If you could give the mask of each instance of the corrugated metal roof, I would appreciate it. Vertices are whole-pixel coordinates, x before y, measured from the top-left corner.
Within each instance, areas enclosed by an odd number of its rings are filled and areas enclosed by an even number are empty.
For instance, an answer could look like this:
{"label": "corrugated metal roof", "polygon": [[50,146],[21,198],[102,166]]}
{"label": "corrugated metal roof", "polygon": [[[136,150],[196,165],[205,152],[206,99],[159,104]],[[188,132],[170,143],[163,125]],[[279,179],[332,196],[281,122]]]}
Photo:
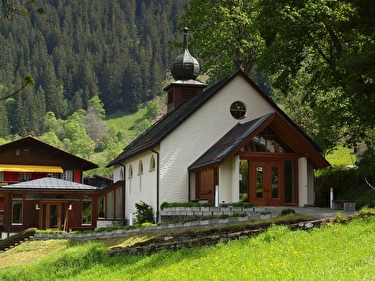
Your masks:
{"label": "corrugated metal roof", "polygon": [[30,189],[44,190],[42,189],[50,190],[52,189],[58,191],[67,190],[65,191],[78,190],[95,190],[100,188],[93,186],[83,184],[64,180],[51,177],[47,177],[39,179],[28,181],[23,182],[11,185],[1,187],[1,190],[23,190],[27,189],[32,190]]}
{"label": "corrugated metal roof", "polygon": [[237,148],[242,147],[243,143],[250,135],[270,118],[275,115],[275,113],[271,113],[248,122],[241,124],[239,123],[235,126],[226,134],[214,145],[208,150],[189,167],[189,170],[194,170],[206,167],[215,165],[220,164],[230,156],[232,152],[236,150]]}

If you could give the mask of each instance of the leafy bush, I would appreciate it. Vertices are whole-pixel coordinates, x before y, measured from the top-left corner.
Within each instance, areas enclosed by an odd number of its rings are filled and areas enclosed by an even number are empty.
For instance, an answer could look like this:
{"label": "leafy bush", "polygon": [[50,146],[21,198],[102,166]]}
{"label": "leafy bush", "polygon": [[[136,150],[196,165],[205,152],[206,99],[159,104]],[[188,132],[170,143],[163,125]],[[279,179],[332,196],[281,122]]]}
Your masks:
{"label": "leafy bush", "polygon": [[233,202],[232,205],[234,207],[242,207],[243,206],[243,202],[241,201],[237,202]]}
{"label": "leafy bush", "polygon": [[153,210],[152,206],[149,205],[142,201],[139,202],[141,203],[136,203],[135,206],[137,210],[137,219],[139,224],[142,224],[146,222],[154,223],[153,216]]}
{"label": "leafy bush", "polygon": [[[366,205],[372,206],[375,198],[373,190],[365,182],[366,166],[363,166],[357,169],[338,169],[330,168],[318,171],[315,178],[316,204],[318,206],[329,207],[330,190],[331,186],[334,190],[334,199],[354,200],[357,208]],[[371,183],[375,183],[375,177],[368,176],[367,178]]]}
{"label": "leafy bush", "polygon": [[280,214],[282,215],[280,216],[287,216],[285,215],[295,214],[295,210],[290,208],[286,209],[283,209]]}

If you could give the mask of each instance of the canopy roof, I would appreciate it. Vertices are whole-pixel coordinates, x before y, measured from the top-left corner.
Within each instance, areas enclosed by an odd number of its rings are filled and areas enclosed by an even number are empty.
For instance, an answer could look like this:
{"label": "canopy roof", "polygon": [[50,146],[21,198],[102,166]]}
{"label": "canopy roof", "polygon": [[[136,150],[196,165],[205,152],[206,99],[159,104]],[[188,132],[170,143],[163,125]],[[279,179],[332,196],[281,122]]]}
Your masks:
{"label": "canopy roof", "polygon": [[39,172],[58,173],[62,173],[63,169],[61,167],[57,166],[50,166],[30,165],[24,165],[6,164],[0,164],[0,171],[15,172]]}

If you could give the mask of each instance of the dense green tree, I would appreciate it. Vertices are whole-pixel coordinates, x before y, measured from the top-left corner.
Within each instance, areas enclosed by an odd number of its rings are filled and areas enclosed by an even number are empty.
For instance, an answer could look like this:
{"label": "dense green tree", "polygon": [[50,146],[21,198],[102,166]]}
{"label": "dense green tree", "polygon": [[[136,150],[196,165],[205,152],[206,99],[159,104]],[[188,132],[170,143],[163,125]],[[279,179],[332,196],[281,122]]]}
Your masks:
{"label": "dense green tree", "polygon": [[187,24],[193,35],[190,41],[189,50],[196,52],[196,56],[202,59],[201,67],[203,72],[215,78],[220,78],[229,74],[238,68],[242,68],[245,72],[250,75],[255,63],[255,48],[259,47],[260,41],[253,23],[254,13],[254,0],[249,1],[227,0],[214,1],[196,0],[191,0],[185,15],[180,17],[180,31]]}
{"label": "dense green tree", "polygon": [[60,148],[61,147],[61,143],[59,139],[55,133],[51,131],[45,133],[39,137],[40,140],[53,146],[56,147]]}
{"label": "dense green tree", "polygon": [[[176,15],[182,13],[187,0],[174,1],[170,0],[160,1],[139,0],[117,1],[112,0],[104,2],[97,0],[71,1],[61,0],[59,1],[38,1],[34,7],[42,6],[45,12],[41,15],[21,16],[11,21],[3,20],[0,25],[0,81],[4,86],[3,97],[12,93],[23,85],[21,77],[28,75],[35,79],[35,89],[43,88],[46,111],[53,111],[58,118],[66,118],[81,108],[88,110],[88,103],[91,98],[99,95],[108,114],[118,111],[134,111],[139,107],[139,103],[147,102],[160,93],[165,71],[176,56],[176,52],[170,50],[168,43],[181,36],[176,30]],[[18,131],[28,131],[19,127]],[[25,123],[17,123],[21,126]]]}
{"label": "dense green tree", "polygon": [[375,75],[373,69],[375,62],[375,33],[373,27],[375,23],[375,6],[373,1],[355,0],[336,1],[324,0],[304,0],[300,1],[288,0],[279,1],[267,0],[241,1],[210,1],[192,0],[185,15],[180,18],[179,28],[188,25],[193,35],[190,47],[203,62],[203,71],[217,78],[233,70],[235,64],[253,77],[252,69],[269,75],[275,98],[281,106],[285,108],[291,117],[298,123],[328,152],[339,141],[344,141],[349,145],[353,145],[364,139],[375,126],[373,111],[375,104]]}
{"label": "dense green tree", "polygon": [[373,1],[352,0],[340,1],[313,0],[293,1],[283,1],[259,0],[256,10],[258,11],[257,24],[261,34],[265,41],[265,48],[259,48],[258,65],[262,70],[275,76],[273,87],[280,89],[285,95],[290,94],[290,90],[293,84],[300,80],[301,76],[305,79],[303,99],[307,100],[313,110],[319,126],[319,131],[321,135],[329,133],[332,128],[341,128],[340,136],[345,138],[346,142],[353,145],[364,138],[368,130],[372,130],[375,126],[375,121],[373,117],[373,109],[375,105],[375,75],[373,69],[375,62],[375,33],[373,27],[375,23],[375,6]]}
{"label": "dense green tree", "polygon": [[161,112],[161,111],[158,100],[156,99],[155,99],[151,101],[147,104],[147,111],[146,115],[148,119],[149,120],[151,121],[155,119]]}
{"label": "dense green tree", "polygon": [[4,102],[0,103],[0,137],[2,138],[6,137],[9,133],[9,129],[7,113],[5,106]]}

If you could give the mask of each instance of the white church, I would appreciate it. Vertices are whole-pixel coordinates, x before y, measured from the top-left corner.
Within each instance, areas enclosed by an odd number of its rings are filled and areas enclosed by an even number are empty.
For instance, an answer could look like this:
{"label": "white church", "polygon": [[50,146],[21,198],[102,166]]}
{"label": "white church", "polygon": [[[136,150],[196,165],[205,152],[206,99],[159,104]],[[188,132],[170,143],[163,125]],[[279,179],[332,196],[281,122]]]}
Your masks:
{"label": "white church", "polygon": [[330,164],[322,157],[320,148],[244,73],[240,69],[218,83],[210,87],[196,80],[199,73],[199,62],[189,53],[187,41],[187,30],[185,30],[183,53],[177,57],[170,69],[175,81],[164,89],[168,94],[168,111],[162,118],[125,148],[122,153],[110,162],[107,167],[114,166],[114,182],[122,182],[124,186],[122,200],[125,217],[135,210],[135,203],[143,201],[153,207],[155,219],[159,222],[160,206],[163,202],[183,202],[204,200],[213,203],[226,203],[237,202],[241,200],[263,206],[299,206],[314,205],[314,169],[326,168]]}

